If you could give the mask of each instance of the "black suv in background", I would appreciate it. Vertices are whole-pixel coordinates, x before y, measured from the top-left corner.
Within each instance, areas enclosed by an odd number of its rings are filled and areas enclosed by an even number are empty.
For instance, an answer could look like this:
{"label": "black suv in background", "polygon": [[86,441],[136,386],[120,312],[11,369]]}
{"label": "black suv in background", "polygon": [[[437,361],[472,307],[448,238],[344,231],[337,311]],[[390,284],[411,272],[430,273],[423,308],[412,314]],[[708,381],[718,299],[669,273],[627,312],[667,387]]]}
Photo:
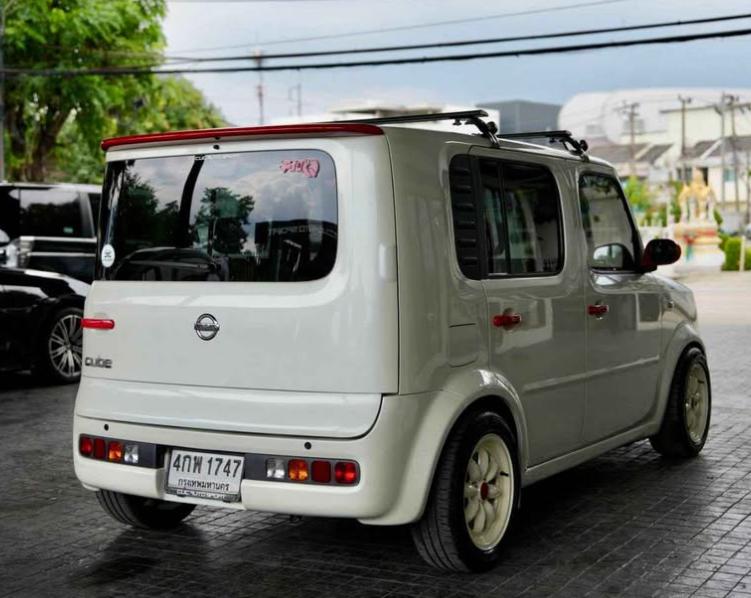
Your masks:
{"label": "black suv in background", "polygon": [[10,183],[0,183],[0,263],[9,267],[30,268],[61,273],[88,283],[93,279],[96,248],[96,216],[98,212],[101,190],[97,185]]}

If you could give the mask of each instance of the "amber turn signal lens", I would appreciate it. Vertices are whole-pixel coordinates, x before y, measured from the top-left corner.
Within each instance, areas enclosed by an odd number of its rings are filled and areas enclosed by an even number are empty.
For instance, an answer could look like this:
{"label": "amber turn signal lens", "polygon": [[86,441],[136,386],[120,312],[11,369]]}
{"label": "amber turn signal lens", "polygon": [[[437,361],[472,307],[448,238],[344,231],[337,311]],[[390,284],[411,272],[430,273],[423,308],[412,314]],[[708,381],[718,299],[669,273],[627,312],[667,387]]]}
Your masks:
{"label": "amber turn signal lens", "polygon": [[110,461],[116,461],[118,462],[122,460],[123,452],[123,448],[122,443],[115,441],[110,441],[108,445],[107,458]]}
{"label": "amber turn signal lens", "polygon": [[288,461],[288,467],[287,471],[289,480],[300,481],[305,481],[308,479],[309,475],[307,463],[305,460],[297,459],[292,459]]}

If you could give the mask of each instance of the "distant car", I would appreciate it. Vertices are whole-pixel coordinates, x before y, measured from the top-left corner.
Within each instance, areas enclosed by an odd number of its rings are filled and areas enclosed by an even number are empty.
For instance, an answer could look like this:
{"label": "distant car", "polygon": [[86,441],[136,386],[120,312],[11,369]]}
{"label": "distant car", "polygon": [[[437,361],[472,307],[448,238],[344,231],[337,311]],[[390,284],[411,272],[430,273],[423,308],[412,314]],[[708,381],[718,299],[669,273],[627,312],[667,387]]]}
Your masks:
{"label": "distant car", "polygon": [[33,369],[52,382],[69,383],[78,381],[81,372],[82,338],[81,321],[85,297],[90,285],[69,277],[49,272],[0,267],[0,371]]}
{"label": "distant car", "polygon": [[101,193],[99,187],[94,185],[64,184],[2,183],[0,187],[0,263],[10,267],[30,268],[61,273],[86,282],[92,282],[96,249],[96,221]]}
{"label": "distant car", "polygon": [[745,226],[744,233],[743,233],[746,239],[747,240],[751,240],[751,224],[749,224]]}

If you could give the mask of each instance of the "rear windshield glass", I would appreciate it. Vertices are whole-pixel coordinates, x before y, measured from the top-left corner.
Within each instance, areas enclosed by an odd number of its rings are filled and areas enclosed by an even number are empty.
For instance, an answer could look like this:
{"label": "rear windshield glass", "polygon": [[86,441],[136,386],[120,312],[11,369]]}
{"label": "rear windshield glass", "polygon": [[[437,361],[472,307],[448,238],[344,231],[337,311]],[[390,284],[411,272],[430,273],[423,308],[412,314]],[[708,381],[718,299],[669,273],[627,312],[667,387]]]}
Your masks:
{"label": "rear windshield glass", "polygon": [[103,236],[98,263],[100,278],[115,280],[276,282],[308,281],[323,277],[331,271],[335,260],[337,240],[337,195],[334,163],[328,154],[315,150],[255,152],[152,158],[109,163],[101,214]]}
{"label": "rear windshield glass", "polygon": [[19,226],[21,235],[60,237],[90,237],[94,234],[92,229],[90,212],[77,191],[57,188],[41,189],[31,189],[25,188],[20,190],[20,197]]}

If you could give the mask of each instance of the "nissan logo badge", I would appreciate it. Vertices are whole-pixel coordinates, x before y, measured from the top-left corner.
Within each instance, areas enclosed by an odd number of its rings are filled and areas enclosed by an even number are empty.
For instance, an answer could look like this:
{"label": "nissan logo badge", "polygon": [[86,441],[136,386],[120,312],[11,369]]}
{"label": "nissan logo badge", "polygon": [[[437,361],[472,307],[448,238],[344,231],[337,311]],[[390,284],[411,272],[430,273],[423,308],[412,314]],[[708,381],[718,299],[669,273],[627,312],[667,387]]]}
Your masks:
{"label": "nissan logo badge", "polygon": [[218,321],[210,314],[203,314],[199,316],[194,325],[194,329],[199,338],[206,341],[212,340],[218,333],[220,328]]}

